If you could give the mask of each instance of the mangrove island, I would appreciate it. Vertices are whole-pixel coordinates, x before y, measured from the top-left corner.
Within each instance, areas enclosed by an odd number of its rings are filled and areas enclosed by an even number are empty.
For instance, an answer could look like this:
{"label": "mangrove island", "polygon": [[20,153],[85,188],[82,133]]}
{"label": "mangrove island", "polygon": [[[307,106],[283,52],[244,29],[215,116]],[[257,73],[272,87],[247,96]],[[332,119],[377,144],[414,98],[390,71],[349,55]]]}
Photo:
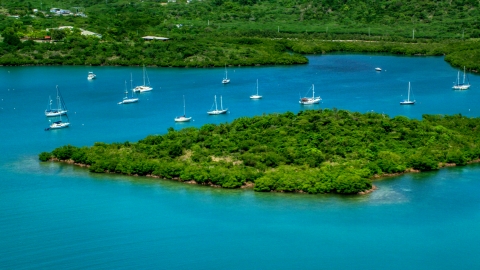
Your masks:
{"label": "mangrove island", "polygon": [[251,117],[242,117],[230,123],[220,124],[207,124],[199,128],[187,128],[179,130],[169,128],[167,133],[162,135],[150,135],[136,143],[128,142],[107,144],[99,142],[90,147],[63,146],[39,155],[41,161],[60,161],[85,166],[93,173],[113,173],[154,177],[228,188],[238,188],[244,186],[253,186],[254,191],[265,192],[273,191],[289,192],[356,194],[372,189],[372,179],[377,177],[414,171],[431,171],[445,166],[464,165],[480,159],[480,119],[456,115],[423,115],[421,120],[398,116],[391,118],[387,115],[373,112],[361,113],[334,109],[303,110],[295,114],[291,112]]}

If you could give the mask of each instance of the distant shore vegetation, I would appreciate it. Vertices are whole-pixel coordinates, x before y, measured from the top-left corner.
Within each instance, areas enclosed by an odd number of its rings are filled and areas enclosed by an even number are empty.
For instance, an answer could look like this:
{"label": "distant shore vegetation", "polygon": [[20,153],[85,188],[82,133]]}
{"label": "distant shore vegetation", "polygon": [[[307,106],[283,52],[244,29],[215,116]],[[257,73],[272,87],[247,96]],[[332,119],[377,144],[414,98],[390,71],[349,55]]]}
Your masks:
{"label": "distant shore vegetation", "polygon": [[162,135],[151,135],[135,143],[129,142],[107,144],[99,142],[90,147],[79,147],[67,145],[39,154],[40,161],[56,160],[86,166],[93,173],[115,173],[129,175],[147,176],[228,188],[238,188],[244,186],[253,186],[254,191],[265,192],[273,191],[288,192],[355,194],[372,189],[372,178],[414,171],[432,171],[444,166],[462,166],[480,159],[480,119],[456,115],[423,115],[421,121],[400,116],[393,117],[375,112],[362,113],[333,109],[299,111],[296,115],[291,112],[251,117],[242,117],[230,123],[220,124],[207,124],[199,128],[187,128],[180,130],[169,128],[167,133]]}
{"label": "distant shore vegetation", "polygon": [[[335,52],[389,53],[403,55],[445,55],[445,60],[454,66],[474,71],[480,71],[480,13],[478,1],[432,1],[424,0],[411,2],[379,0],[374,2],[362,0],[352,2],[327,0],[313,1],[272,0],[268,1],[252,0],[187,0],[166,1],[148,0],[138,1],[116,0],[101,1],[85,0],[72,0],[66,3],[50,0],[32,0],[28,1],[3,1],[0,10],[0,30],[2,38],[0,45],[0,65],[122,65],[131,66],[142,65],[170,67],[218,67],[226,65],[288,65],[309,63],[305,55]],[[143,41],[142,36],[167,36],[168,41]],[[71,13],[61,15],[50,12],[52,8],[64,9]],[[97,34],[93,35],[83,35],[80,29],[85,29]],[[61,26],[70,26],[74,28],[57,29]]]}

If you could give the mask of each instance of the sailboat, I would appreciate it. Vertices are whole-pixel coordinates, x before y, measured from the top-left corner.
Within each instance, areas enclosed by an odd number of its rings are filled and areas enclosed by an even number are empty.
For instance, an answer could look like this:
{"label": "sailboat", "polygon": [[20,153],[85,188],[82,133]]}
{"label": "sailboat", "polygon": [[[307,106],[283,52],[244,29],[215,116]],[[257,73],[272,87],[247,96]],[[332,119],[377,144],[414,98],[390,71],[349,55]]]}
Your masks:
{"label": "sailboat", "polygon": [[[47,131],[53,129],[59,129],[68,127],[70,125],[69,121],[65,104],[62,99],[60,93],[58,89],[58,84],[57,86],[57,102],[65,109],[60,112],[57,109],[57,114],[53,115],[47,115],[48,116],[58,116],[58,120],[57,120],[53,122],[49,120],[51,123],[49,127],[44,129]],[[62,115],[65,115],[67,121],[63,121],[62,119]],[[47,110],[46,113],[47,114]]]}
{"label": "sailboat", "polygon": [[52,101],[50,97],[49,98],[49,104],[46,110],[45,111],[45,115],[48,117],[52,117],[57,116],[64,115],[67,113],[67,109],[65,105],[62,97],[57,86],[57,95],[56,100],[57,104],[57,108],[55,109],[52,108]]}
{"label": "sailboat", "polygon": [[410,81],[409,84],[408,93],[407,100],[402,101],[401,100],[400,105],[413,105],[415,104],[415,100],[411,101],[410,98]]}
{"label": "sailboat", "polygon": [[[220,96],[221,104],[221,109],[219,110],[218,111],[216,99],[216,95],[215,94],[214,100],[215,110],[211,110],[207,112],[209,115],[213,115],[224,114],[229,110],[227,109],[223,109],[222,98],[222,96]],[[213,105],[212,106],[213,108]]]}
{"label": "sailboat", "polygon": [[87,78],[89,80],[95,79],[96,77],[96,76],[93,72],[89,72]]}
{"label": "sailboat", "polygon": [[176,117],[174,120],[176,121],[174,122],[187,122],[191,120],[191,117],[186,117],[185,110],[185,99],[183,95],[184,108],[184,112],[183,116]]}
{"label": "sailboat", "polygon": [[313,93],[311,99],[310,97],[306,97],[300,98],[299,103],[303,105],[305,105],[318,104],[321,100],[322,99],[318,96],[319,97],[315,97],[314,86],[312,83],[312,88],[311,88]]}
{"label": "sailboat", "polygon": [[[144,64],[143,69],[143,85],[139,86],[137,86],[132,90],[135,92],[145,92],[153,90],[153,88],[149,86],[150,84],[148,77],[147,73],[146,75],[146,69]],[[148,83],[148,85],[147,85],[145,80],[147,77]]]}
{"label": "sailboat", "polygon": [[54,129],[59,129],[68,127],[70,125],[68,117],[69,116],[65,114],[65,116],[67,119],[67,121],[64,121],[63,122],[61,114],[59,117],[59,120],[52,122],[49,127],[45,129],[46,131]]}
{"label": "sailboat", "polygon": [[230,78],[229,80],[227,74],[227,69],[225,64],[225,77],[222,81],[222,84],[226,84],[230,82]]}
{"label": "sailboat", "polygon": [[465,67],[464,65],[463,81],[464,82],[460,83],[460,71],[458,71],[457,77],[457,81],[452,88],[452,89],[457,90],[466,90],[470,88],[470,85],[468,81],[468,78],[466,76]]}
{"label": "sailboat", "polygon": [[[126,82],[125,80],[125,96],[121,102],[118,102],[119,106],[121,104],[126,104],[138,102],[139,99],[134,97],[133,94],[133,90],[132,93],[132,97],[130,98],[128,98],[128,92]],[[131,78],[131,82],[132,84],[132,80]]]}
{"label": "sailboat", "polygon": [[260,99],[263,97],[260,95],[258,95],[258,78],[257,80],[257,84],[256,91],[257,89],[256,94],[250,96],[250,99]]}

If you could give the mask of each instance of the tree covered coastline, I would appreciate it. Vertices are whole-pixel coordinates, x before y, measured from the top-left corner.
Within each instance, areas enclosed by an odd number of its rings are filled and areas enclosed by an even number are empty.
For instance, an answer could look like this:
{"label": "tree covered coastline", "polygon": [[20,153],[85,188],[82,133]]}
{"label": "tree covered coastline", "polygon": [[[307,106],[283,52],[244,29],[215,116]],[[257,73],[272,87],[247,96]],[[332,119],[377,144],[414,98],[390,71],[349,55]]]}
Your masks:
{"label": "tree covered coastline", "polygon": [[[341,51],[352,52],[376,52],[406,55],[446,55],[445,60],[454,66],[463,67],[475,71],[480,70],[480,48],[478,41],[480,37],[479,1],[433,1],[425,0],[409,2],[401,1],[338,1],[328,0],[312,1],[272,0],[268,1],[252,0],[199,0],[170,2],[153,0],[134,1],[120,0],[99,1],[73,0],[66,3],[50,0],[17,1],[3,1],[0,10],[0,30],[3,40],[0,44],[0,65],[143,65],[173,67],[217,67],[227,65],[279,65],[304,64],[308,62],[305,54]],[[55,16],[48,10],[53,7],[80,10],[89,16]],[[167,42],[158,41],[146,42],[140,37],[148,35],[169,37]],[[102,38],[81,35],[80,29],[85,29],[101,34]],[[40,42],[48,34],[55,42]],[[58,26],[71,26],[76,28],[59,30]]]}
{"label": "tree covered coastline", "polygon": [[164,135],[151,135],[135,143],[128,142],[107,144],[99,142],[90,147],[63,146],[38,155],[41,161],[55,160],[66,161],[88,166],[89,170],[94,173],[109,172],[130,175],[149,176],[182,181],[194,181],[200,184],[220,186],[226,188],[237,188],[253,182],[255,191],[266,192],[271,191],[292,192],[354,194],[370,189],[372,185],[371,179],[376,176],[408,172],[412,170],[426,171],[435,170],[446,165],[465,165],[480,158],[480,119],[461,116],[425,115],[419,120],[398,116],[391,118],[387,115],[371,112],[365,114],[334,109],[300,111],[297,115],[291,112],[252,117],[243,117],[228,123],[218,125],[207,124],[199,128],[188,128],[176,131],[172,127]]}

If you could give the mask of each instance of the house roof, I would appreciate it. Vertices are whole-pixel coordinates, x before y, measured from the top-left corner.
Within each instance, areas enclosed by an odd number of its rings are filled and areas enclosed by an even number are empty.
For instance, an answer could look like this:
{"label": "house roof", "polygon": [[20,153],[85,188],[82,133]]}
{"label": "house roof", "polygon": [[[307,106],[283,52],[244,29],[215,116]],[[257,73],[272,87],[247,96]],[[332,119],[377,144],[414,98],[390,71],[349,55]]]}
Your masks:
{"label": "house roof", "polygon": [[165,37],[147,36],[143,36],[145,37],[141,37],[145,40],[160,40],[165,41],[170,39]]}

